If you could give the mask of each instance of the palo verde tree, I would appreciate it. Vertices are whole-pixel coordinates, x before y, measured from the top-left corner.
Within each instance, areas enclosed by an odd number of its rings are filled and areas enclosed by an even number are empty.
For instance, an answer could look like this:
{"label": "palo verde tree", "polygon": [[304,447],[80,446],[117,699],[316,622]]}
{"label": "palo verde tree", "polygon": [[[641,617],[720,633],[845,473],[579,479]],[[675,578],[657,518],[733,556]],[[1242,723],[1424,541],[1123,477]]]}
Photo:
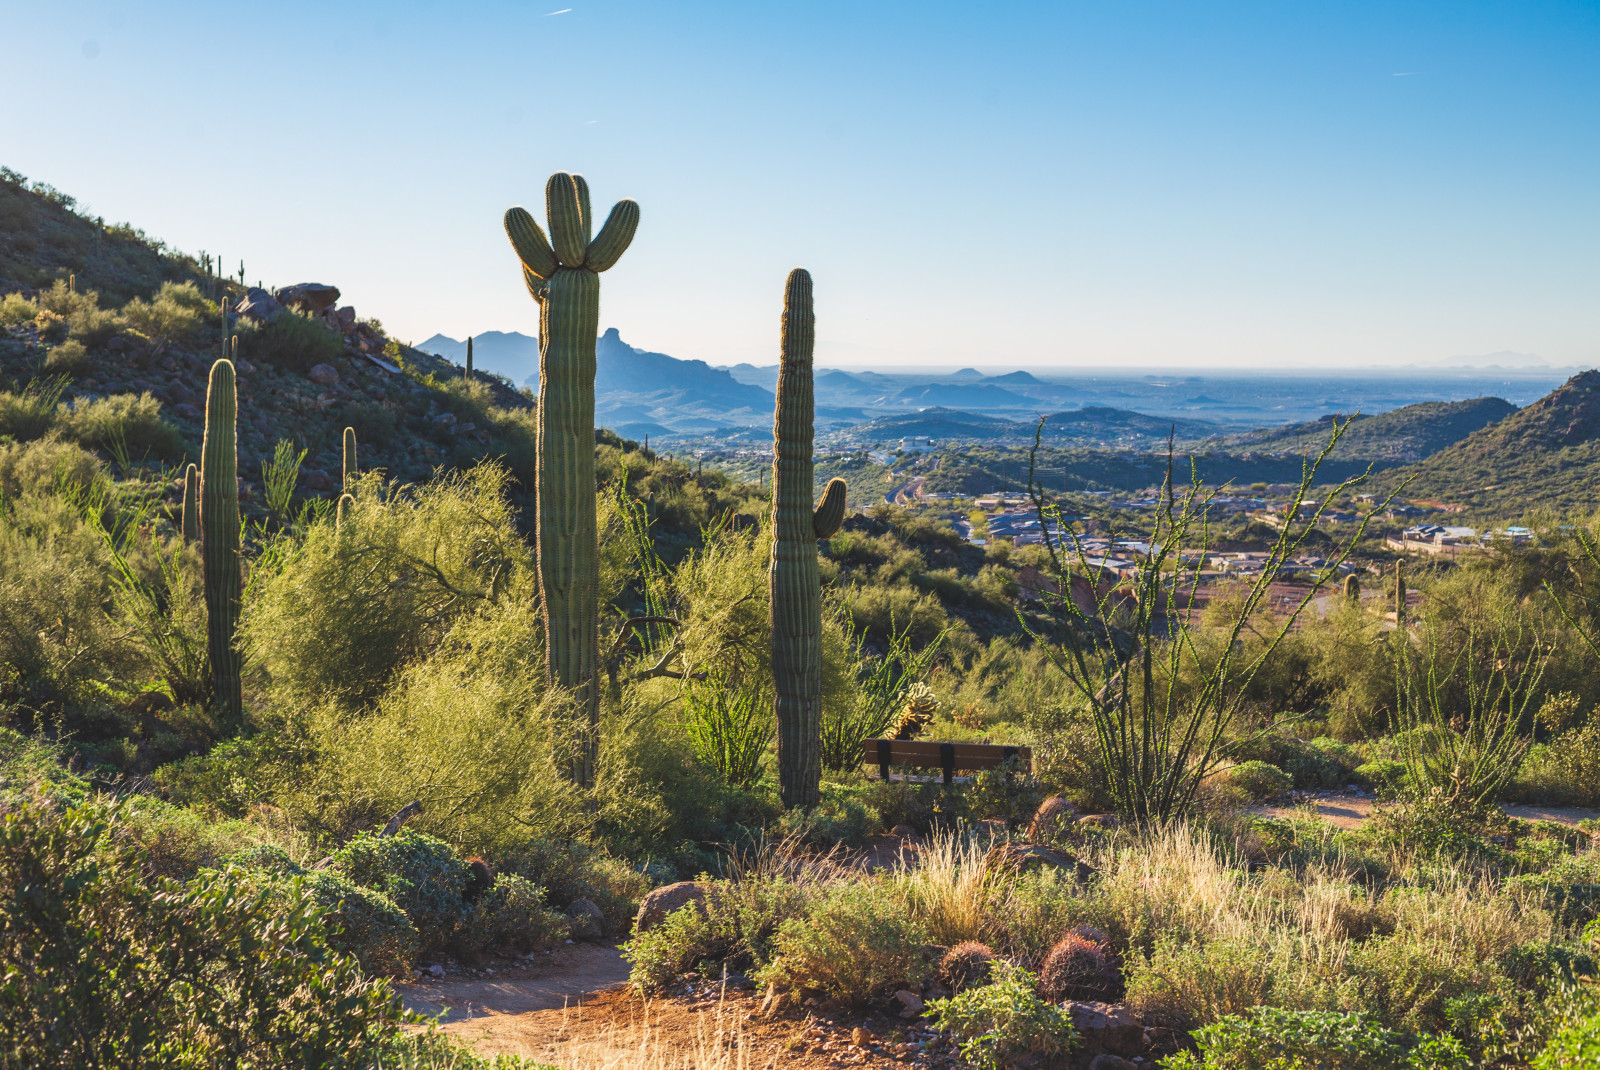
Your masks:
{"label": "palo verde tree", "polygon": [[594,451],[594,388],[598,326],[599,273],[612,267],[631,243],[639,220],[639,206],[632,200],[619,201],[593,240],[589,187],[582,176],[558,172],[546,182],[546,206],[550,237],[524,208],[514,207],[505,212],[504,227],[522,266],[524,282],[540,309],[540,368],[536,444],[536,546],[540,596],[546,636],[546,673],[549,684],[572,690],[582,711],[582,733],[572,774],[583,787],[593,785],[599,716],[598,659],[598,548]]}

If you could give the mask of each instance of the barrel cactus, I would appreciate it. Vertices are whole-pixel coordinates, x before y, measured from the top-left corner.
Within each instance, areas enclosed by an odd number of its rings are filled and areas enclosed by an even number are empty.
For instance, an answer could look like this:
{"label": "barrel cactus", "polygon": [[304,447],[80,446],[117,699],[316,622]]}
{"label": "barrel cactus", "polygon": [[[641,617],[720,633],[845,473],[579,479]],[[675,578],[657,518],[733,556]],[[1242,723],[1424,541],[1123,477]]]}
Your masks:
{"label": "barrel cactus", "polygon": [[181,531],[184,542],[192,545],[200,538],[199,516],[200,496],[200,479],[198,466],[190,462],[185,470],[181,520]]}
{"label": "barrel cactus", "polygon": [[557,172],[546,183],[546,206],[550,237],[524,208],[514,207],[505,212],[504,227],[522,266],[525,284],[540,307],[540,366],[536,440],[536,553],[546,638],[546,675],[549,683],[573,690],[584,712],[586,728],[573,773],[579,785],[592,785],[597,744],[599,693],[595,678],[598,664],[598,547],[594,461],[594,390],[600,273],[613,266],[633,240],[640,209],[632,199],[617,202],[600,232],[591,239],[592,217],[588,185],[581,176]]}
{"label": "barrel cactus", "polygon": [[236,453],[236,419],[237,403],[234,365],[229,359],[220,359],[212,366],[208,386],[200,479],[200,527],[202,531],[204,590],[208,619],[208,651],[213,697],[222,725],[236,732],[242,725],[241,655],[234,644],[241,592],[240,539]]}
{"label": "barrel cactus", "polygon": [[358,472],[357,453],[357,439],[355,429],[347,426],[343,432],[342,455],[342,490],[348,492]]}
{"label": "barrel cactus", "polygon": [[820,801],[822,653],[821,594],[816,540],[834,535],[843,519],[845,488],[842,480],[832,480],[820,508],[812,509],[814,413],[813,377],[814,319],[811,277],[804,269],[796,269],[788,276],[781,332],[781,360],[775,407],[772,532],[773,540],[769,577],[772,665],[777,726],[780,793],[785,807],[810,807]]}

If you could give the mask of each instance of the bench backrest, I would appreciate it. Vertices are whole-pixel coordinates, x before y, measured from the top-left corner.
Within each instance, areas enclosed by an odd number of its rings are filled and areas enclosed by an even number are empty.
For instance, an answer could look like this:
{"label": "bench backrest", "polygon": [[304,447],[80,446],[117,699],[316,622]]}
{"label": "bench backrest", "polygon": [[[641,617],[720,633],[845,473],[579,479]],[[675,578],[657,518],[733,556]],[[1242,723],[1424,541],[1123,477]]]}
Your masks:
{"label": "bench backrest", "polygon": [[945,783],[950,783],[956,770],[976,770],[996,768],[1013,759],[1024,771],[1031,771],[1031,747],[886,739],[867,739],[864,744],[863,761],[878,764],[882,779],[888,780],[890,765],[936,768],[943,769]]}

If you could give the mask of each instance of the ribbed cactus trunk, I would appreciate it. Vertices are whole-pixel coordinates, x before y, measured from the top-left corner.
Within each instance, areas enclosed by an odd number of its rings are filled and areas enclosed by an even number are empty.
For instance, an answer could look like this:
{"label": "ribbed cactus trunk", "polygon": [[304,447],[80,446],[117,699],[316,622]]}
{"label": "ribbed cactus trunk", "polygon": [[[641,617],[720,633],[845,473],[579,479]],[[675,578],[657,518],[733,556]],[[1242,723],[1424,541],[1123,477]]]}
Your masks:
{"label": "ribbed cactus trunk", "polygon": [[200,539],[199,509],[200,505],[200,478],[198,466],[190,462],[186,468],[184,480],[184,494],[182,504],[182,538],[186,544],[194,544]]}
{"label": "ribbed cactus trunk", "polygon": [[208,650],[213,698],[222,727],[235,732],[243,727],[241,657],[234,643],[241,594],[240,527],[237,492],[236,438],[236,391],[234,365],[223,358],[212,366],[208,388],[200,483],[200,525],[203,533],[204,591],[208,617]]}
{"label": "ribbed cactus trunk", "polygon": [[466,344],[466,353],[464,371],[464,378],[470,381],[473,376],[474,367],[473,354],[473,336],[468,336]]}
{"label": "ribbed cactus trunk", "polygon": [[342,452],[342,491],[348,492],[358,473],[357,442],[356,434],[353,428],[347,426],[343,431]]}
{"label": "ribbed cactus trunk", "polygon": [[1405,627],[1408,595],[1403,572],[1403,563],[1397,562],[1395,567],[1394,594],[1396,621],[1399,626]]}
{"label": "ribbed cactus trunk", "polygon": [[821,591],[812,503],[814,416],[813,375],[814,319],[811,278],[804,269],[796,269],[788,276],[781,330],[781,360],[775,407],[772,531],[773,537],[769,575],[772,669],[774,684],[781,800],[786,807],[811,807],[820,801],[821,747]]}
{"label": "ribbed cactus trunk", "polygon": [[546,680],[573,693],[583,715],[572,775],[580,786],[592,786],[598,750],[598,549],[594,455],[594,387],[598,328],[599,274],[614,265],[634,237],[640,212],[635,201],[620,200],[593,241],[589,190],[583,177],[557,172],[547,182],[546,201],[550,238],[524,208],[512,208],[505,214],[505,228],[522,264],[525,282],[540,307],[540,378],[536,436],[537,562],[546,639]]}
{"label": "ribbed cactus trunk", "polygon": [[1360,582],[1356,574],[1352,573],[1345,577],[1343,584],[1343,590],[1344,598],[1349,604],[1359,606],[1360,602]]}

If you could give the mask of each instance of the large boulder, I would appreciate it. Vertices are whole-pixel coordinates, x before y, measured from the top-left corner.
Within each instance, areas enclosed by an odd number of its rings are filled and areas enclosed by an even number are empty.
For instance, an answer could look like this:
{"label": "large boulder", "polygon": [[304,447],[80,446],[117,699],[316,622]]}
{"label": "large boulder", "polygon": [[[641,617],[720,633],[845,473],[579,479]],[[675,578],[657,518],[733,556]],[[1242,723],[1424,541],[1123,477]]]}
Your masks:
{"label": "large boulder", "polygon": [[300,283],[278,289],[274,295],[283,306],[301,311],[319,315],[336,305],[341,295],[340,290],[335,286],[317,283]]}
{"label": "large boulder", "polygon": [[692,904],[702,909],[706,896],[705,889],[694,881],[682,881],[654,889],[642,899],[635,921],[635,933],[643,933],[659,925],[670,913]]}
{"label": "large boulder", "polygon": [[258,287],[247,288],[245,295],[234,305],[234,313],[257,323],[264,323],[284,313],[287,309],[270,292]]}
{"label": "large boulder", "polygon": [[597,904],[586,898],[576,898],[568,905],[567,914],[571,922],[573,937],[578,939],[599,940],[604,937],[606,925],[603,912]]}

